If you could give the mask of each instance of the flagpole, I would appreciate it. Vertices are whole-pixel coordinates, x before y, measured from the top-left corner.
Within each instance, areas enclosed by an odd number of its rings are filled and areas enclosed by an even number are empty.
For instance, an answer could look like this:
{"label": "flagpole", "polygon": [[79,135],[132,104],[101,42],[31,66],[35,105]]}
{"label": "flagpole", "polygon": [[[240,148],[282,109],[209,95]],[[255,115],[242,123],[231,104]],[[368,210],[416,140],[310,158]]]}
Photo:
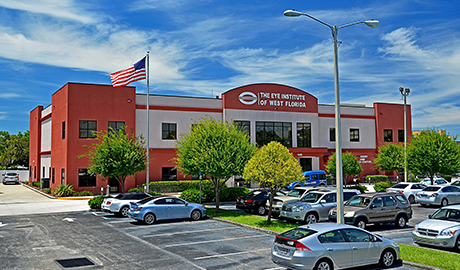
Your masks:
{"label": "flagpole", "polygon": [[149,124],[150,126],[149,117],[149,51],[147,51],[146,60],[146,67],[147,91],[147,156],[146,154],[147,160],[146,180],[146,191],[148,194],[149,190]]}

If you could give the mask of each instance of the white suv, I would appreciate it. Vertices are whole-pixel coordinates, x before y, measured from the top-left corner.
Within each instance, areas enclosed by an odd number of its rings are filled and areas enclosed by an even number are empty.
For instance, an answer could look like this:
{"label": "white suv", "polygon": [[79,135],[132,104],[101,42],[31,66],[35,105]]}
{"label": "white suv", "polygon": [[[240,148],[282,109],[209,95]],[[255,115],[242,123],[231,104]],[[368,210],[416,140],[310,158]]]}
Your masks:
{"label": "white suv", "polygon": [[3,184],[6,185],[6,183],[20,184],[19,183],[19,174],[15,172],[6,172],[4,175],[3,180]]}
{"label": "white suv", "polygon": [[101,209],[105,212],[113,213],[120,216],[126,217],[130,208],[130,202],[137,202],[140,200],[152,196],[148,194],[143,192],[129,192],[127,193],[121,193],[113,198],[105,198],[101,205]]}

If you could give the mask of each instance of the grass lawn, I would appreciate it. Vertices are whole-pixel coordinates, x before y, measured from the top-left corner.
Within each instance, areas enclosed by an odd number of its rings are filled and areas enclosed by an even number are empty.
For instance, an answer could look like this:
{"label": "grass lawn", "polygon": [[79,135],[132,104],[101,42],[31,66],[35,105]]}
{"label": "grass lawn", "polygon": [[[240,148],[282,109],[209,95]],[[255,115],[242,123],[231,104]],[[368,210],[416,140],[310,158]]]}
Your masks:
{"label": "grass lawn", "polygon": [[[401,251],[401,259],[403,260],[450,270],[456,270],[460,269],[460,254],[451,253],[440,250],[436,250],[407,245],[399,244]],[[267,218],[265,218],[248,214],[220,209],[220,214],[215,214],[215,208],[207,207],[207,213],[209,216],[223,219],[239,223],[261,228],[281,233],[285,231],[300,226],[297,224],[292,224],[283,222],[276,219],[271,220],[272,225],[267,225]]]}

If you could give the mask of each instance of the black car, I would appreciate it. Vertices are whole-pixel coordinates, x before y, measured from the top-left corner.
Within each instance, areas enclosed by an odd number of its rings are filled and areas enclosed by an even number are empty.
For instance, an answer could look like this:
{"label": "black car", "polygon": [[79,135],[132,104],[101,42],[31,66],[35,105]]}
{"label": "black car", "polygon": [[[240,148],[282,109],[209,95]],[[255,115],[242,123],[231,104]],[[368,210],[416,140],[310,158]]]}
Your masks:
{"label": "black car", "polygon": [[[250,212],[254,211],[260,215],[264,215],[266,212],[265,206],[266,202],[270,197],[269,191],[265,190],[255,190],[243,196],[238,197],[236,204],[236,208],[244,210],[246,212]],[[277,192],[275,196],[283,196],[286,194],[282,192]]]}

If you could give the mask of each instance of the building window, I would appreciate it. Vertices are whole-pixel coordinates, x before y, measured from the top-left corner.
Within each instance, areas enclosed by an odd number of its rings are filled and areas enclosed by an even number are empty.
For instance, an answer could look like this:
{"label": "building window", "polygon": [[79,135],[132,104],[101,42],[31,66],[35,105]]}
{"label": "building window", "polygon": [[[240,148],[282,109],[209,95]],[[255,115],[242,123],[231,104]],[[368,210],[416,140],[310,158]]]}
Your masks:
{"label": "building window", "polygon": [[52,184],[56,183],[55,182],[55,168],[52,168]]}
{"label": "building window", "polygon": [[256,122],[256,142],[258,145],[260,147],[267,144],[272,141],[276,141],[280,143],[286,147],[292,147],[292,123],[282,122]]}
{"label": "building window", "polygon": [[297,147],[300,147],[311,148],[311,124],[309,123],[297,123]]}
{"label": "building window", "polygon": [[34,179],[37,179],[37,175],[36,172],[37,174],[37,169],[35,165],[34,167]]}
{"label": "building window", "polygon": [[329,128],[329,140],[330,142],[334,142],[336,141],[335,136],[336,138],[335,134],[336,136],[335,132],[335,128]]}
{"label": "building window", "polygon": [[392,134],[392,130],[384,130],[384,142],[391,142],[393,141]]}
{"label": "building window", "polygon": [[398,142],[402,142],[406,141],[404,139],[404,130],[398,130]]}
{"label": "building window", "polygon": [[173,123],[162,123],[162,139],[167,140],[172,140],[176,139],[176,132],[177,124]]}
{"label": "building window", "polygon": [[65,139],[65,122],[66,121],[62,122],[62,139]]}
{"label": "building window", "polygon": [[45,178],[45,166],[43,166],[42,173],[42,178]]}
{"label": "building window", "polygon": [[234,123],[238,128],[246,133],[246,135],[250,136],[250,121],[235,121],[237,120],[233,121]]}
{"label": "building window", "polygon": [[79,123],[79,138],[96,138],[96,134],[95,133],[97,130],[97,121],[92,121],[80,120]]}
{"label": "building window", "polygon": [[162,180],[164,181],[177,180],[177,170],[173,167],[163,167],[162,170]]}
{"label": "building window", "polygon": [[88,173],[88,169],[84,168],[85,169],[78,169],[78,186],[81,187],[85,187],[96,186],[96,175],[93,173]]}
{"label": "building window", "polygon": [[359,129],[350,129],[350,142],[359,142]]}
{"label": "building window", "polygon": [[61,170],[61,184],[64,185],[65,183],[65,170],[63,167]]}
{"label": "building window", "polygon": [[121,121],[109,121],[108,124],[108,132],[111,133],[117,133],[121,130],[124,130],[125,124],[125,122]]}

